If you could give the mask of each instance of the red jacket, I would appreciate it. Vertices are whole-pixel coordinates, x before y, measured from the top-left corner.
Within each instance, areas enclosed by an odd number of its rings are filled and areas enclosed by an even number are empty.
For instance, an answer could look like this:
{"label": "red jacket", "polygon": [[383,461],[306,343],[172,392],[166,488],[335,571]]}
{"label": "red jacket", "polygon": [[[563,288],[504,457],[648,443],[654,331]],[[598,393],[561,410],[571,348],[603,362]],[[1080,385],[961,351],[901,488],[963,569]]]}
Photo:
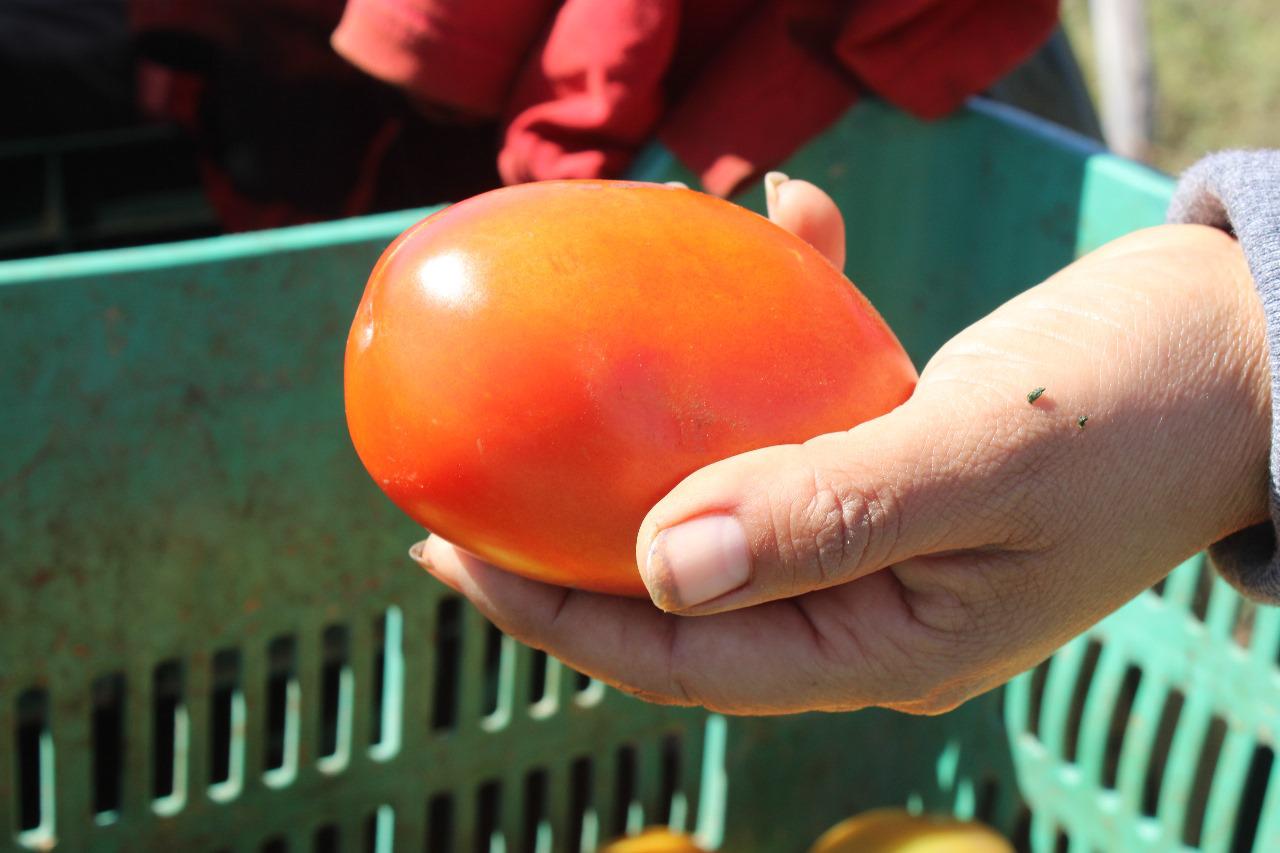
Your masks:
{"label": "red jacket", "polygon": [[[274,85],[335,91],[331,105],[318,96],[311,133],[284,122],[260,121],[245,133],[294,133],[291,151],[327,144],[326,132],[345,138],[331,165],[295,183],[334,182],[333,210],[315,210],[288,198],[249,198],[215,163],[206,168],[230,228],[249,227],[442,200],[431,193],[477,191],[497,181],[492,164],[506,183],[561,177],[608,177],[622,174],[637,151],[657,137],[714,192],[726,196],[777,164],[832,122],[862,95],[869,92],[925,119],[943,116],[1014,68],[1048,37],[1056,21],[1057,0],[522,0],[284,0],[133,0],[134,23],[143,35],[189,33],[264,77],[258,86],[242,83],[240,96],[220,98],[223,118]],[[199,134],[209,119],[211,77],[224,87],[226,75],[199,68],[179,74],[171,66],[148,76],[152,107],[161,114],[183,117]],[[281,155],[269,175],[296,168],[290,157]],[[403,136],[431,116],[408,151]],[[406,197],[387,199],[383,184],[397,186]],[[277,113],[306,98],[282,97]],[[408,98],[386,98],[393,89]]]}

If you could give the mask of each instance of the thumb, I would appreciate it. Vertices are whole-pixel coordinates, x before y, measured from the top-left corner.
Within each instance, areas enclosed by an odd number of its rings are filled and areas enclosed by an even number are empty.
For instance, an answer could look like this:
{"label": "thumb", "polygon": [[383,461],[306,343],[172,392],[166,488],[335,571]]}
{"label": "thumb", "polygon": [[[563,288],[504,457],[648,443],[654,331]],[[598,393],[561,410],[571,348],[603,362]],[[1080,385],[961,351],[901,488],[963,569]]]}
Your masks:
{"label": "thumb", "polygon": [[642,577],[655,603],[664,610],[692,614],[721,612],[841,584],[913,556],[990,544],[989,531],[981,529],[981,513],[960,513],[961,497],[972,499],[975,475],[955,442],[938,433],[937,422],[909,401],[895,411],[846,432],[826,435],[802,444],[764,448],[714,463],[690,475],[649,512],[638,534],[637,555]]}

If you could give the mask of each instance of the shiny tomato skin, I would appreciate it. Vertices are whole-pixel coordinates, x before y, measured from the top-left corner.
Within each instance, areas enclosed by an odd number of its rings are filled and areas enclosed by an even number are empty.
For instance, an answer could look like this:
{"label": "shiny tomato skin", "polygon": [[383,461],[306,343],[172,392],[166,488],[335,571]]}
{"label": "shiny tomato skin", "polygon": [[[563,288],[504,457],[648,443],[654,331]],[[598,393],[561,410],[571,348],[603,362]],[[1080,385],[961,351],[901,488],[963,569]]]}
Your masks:
{"label": "shiny tomato skin", "polygon": [[348,339],[345,362],[346,409],[350,433],[361,462],[392,501],[420,524],[485,560],[530,578],[589,590],[644,596],[635,560],[636,533],[647,511],[688,474],[714,461],[755,448],[802,441],[882,415],[908,399],[917,373],[891,330],[850,282],[812,247],[757,214],[708,195],[666,186],[610,181],[555,181],[503,188],[446,208],[408,230],[387,248],[371,274]]}

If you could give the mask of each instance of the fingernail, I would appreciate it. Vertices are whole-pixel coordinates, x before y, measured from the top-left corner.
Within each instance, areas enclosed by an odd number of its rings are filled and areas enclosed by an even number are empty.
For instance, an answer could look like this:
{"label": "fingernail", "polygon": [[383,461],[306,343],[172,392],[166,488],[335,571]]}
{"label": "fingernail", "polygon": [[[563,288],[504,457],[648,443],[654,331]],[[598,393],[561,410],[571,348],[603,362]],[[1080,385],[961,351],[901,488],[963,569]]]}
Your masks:
{"label": "fingernail", "polygon": [[741,524],[733,516],[715,515],[693,519],[663,531],[656,537],[648,555],[645,573],[654,602],[664,610],[679,610],[702,604],[744,585],[750,577],[750,556],[745,532]]}
{"label": "fingernail", "polygon": [[434,564],[432,560],[427,555],[427,548],[429,540],[423,540],[412,545],[408,553],[411,559],[431,576],[455,592],[462,593],[463,591],[459,584],[458,580],[450,575],[440,567]]}
{"label": "fingernail", "polygon": [[779,187],[790,179],[786,174],[778,171],[771,171],[766,174],[764,178],[764,183],[766,198],[766,208],[770,218],[775,216],[779,192]]}

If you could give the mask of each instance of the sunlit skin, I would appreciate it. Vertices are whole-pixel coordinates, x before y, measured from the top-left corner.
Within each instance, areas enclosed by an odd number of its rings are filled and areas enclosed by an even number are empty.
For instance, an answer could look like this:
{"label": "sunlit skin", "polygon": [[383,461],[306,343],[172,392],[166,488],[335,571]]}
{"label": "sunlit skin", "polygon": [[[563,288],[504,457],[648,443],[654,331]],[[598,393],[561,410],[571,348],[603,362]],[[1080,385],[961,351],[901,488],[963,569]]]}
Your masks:
{"label": "sunlit skin", "polygon": [[917,377],[908,357],[876,311],[824,255],[784,228],[726,201],[672,186],[599,181],[528,184],[488,193],[436,214],[393,243],[374,269],[352,328],[346,356],[346,404],[351,437],[368,471],[393,501],[418,522],[481,557],[526,577],[600,592],[648,596],[634,557],[636,532],[649,509],[689,474],[722,458],[853,426],[895,408],[909,397]]}
{"label": "sunlit skin", "polygon": [[[435,536],[411,552],[435,577],[467,597],[500,629],[624,690],[657,702],[700,705],[729,713],[767,714],[882,706],[923,713],[940,713],[1028,668],[1208,544],[1267,518],[1270,397],[1264,317],[1243,254],[1232,238],[1212,228],[1182,225],[1140,230],[1084,257],[958,334],[930,360],[909,403],[855,428],[715,462],[685,479],[654,506],[637,530],[635,557],[654,602],[567,590],[502,572]],[[662,534],[710,512],[732,515],[749,533],[750,571],[747,580],[719,598],[686,607],[671,599],[668,581],[648,557]],[[834,206],[816,187],[793,180],[776,187],[772,215],[817,245],[829,245],[840,225]]]}

